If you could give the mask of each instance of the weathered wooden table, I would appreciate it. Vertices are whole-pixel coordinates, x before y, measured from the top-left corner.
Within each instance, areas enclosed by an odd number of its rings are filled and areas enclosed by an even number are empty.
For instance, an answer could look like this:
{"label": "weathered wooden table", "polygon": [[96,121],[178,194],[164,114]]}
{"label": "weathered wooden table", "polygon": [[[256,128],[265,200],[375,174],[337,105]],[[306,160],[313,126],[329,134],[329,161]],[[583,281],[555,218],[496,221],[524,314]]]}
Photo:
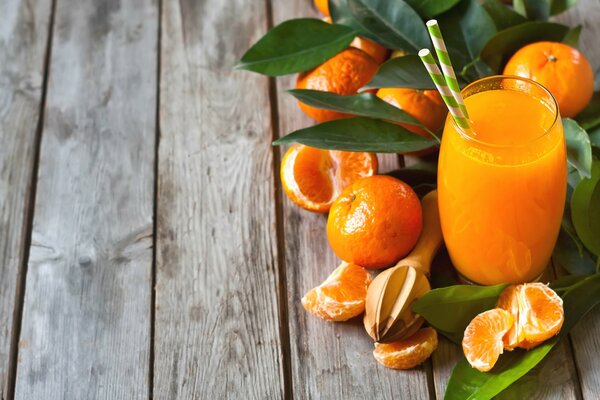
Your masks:
{"label": "weathered wooden table", "polygon": [[[275,81],[231,68],[247,47],[274,25],[289,18],[314,14],[309,0],[0,0],[0,317],[0,388],[3,399],[255,399],[294,398],[353,399],[380,398],[413,399],[440,398],[459,350],[444,340],[432,359],[416,370],[397,372],[380,367],[371,356],[372,343],[359,323],[328,324],[305,313],[298,301],[307,290],[323,280],[338,263],[325,241],[325,217],[298,210],[281,193],[278,176],[280,149],[270,147],[274,137],[310,124],[284,90],[293,86],[293,77]],[[600,309],[580,324],[539,369],[526,377],[519,399],[600,398]],[[582,47],[596,68],[600,65],[600,1],[585,0],[559,19],[571,25],[584,24]],[[396,157],[381,157],[386,170],[396,167]]]}

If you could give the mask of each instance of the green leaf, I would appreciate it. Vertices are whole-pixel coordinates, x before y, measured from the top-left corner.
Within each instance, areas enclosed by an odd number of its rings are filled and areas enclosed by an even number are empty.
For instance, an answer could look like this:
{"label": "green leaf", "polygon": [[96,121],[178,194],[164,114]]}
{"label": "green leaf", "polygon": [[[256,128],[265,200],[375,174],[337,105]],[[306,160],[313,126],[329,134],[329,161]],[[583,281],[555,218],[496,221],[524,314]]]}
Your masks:
{"label": "green leaf", "polygon": [[485,64],[477,61],[480,52],[488,40],[496,33],[496,29],[494,21],[481,5],[476,0],[464,0],[456,7],[438,18],[441,31],[444,36],[445,42],[456,73],[458,73],[466,66],[471,64],[474,68],[474,76],[467,76],[471,80],[487,76],[493,73]]}
{"label": "green leaf", "polygon": [[271,76],[277,76],[306,71],[321,64],[349,46],[356,35],[355,30],[345,26],[327,23],[317,19],[293,19],[276,26],[251,47],[244,55],[236,68],[248,70]]}
{"label": "green leaf", "polygon": [[582,27],[583,26],[579,25],[574,28],[570,29],[564,38],[563,38],[562,42],[572,47],[577,48],[579,44],[579,40],[582,28]]}
{"label": "green leaf", "polygon": [[318,148],[334,150],[379,152],[384,153],[402,153],[418,151],[433,147],[437,144],[436,140],[418,135],[399,125],[379,120],[361,117],[340,119],[323,123],[307,128],[296,131],[274,142],[274,146],[296,142]]}
{"label": "green leaf", "polygon": [[578,125],[576,121],[568,118],[563,119],[564,132],[567,149],[567,156],[569,164],[576,168],[582,177],[591,177],[592,156],[591,145],[587,132]]}
{"label": "green leaf", "polygon": [[388,103],[371,93],[365,93],[354,95],[344,96],[322,91],[295,89],[288,92],[301,102],[314,107],[336,111],[359,116],[375,118],[399,123],[403,123],[425,128],[418,120],[408,113]]}
{"label": "green leaf", "polygon": [[446,390],[445,399],[450,400],[484,400],[491,399],[527,373],[541,361],[558,342],[561,338],[565,337],[572,327],[586,314],[600,302],[600,274],[595,274],[579,281],[564,291],[563,298],[565,314],[565,321],[559,335],[530,351],[517,350],[503,354],[493,369],[487,373],[481,372],[471,367],[464,358],[459,361],[454,369]]}
{"label": "green leaf", "polygon": [[419,57],[413,54],[391,59],[383,64],[371,81],[364,86],[362,90],[381,88],[403,88],[426,89],[435,89],[435,85]]}
{"label": "green leaf", "polygon": [[600,256],[600,161],[594,161],[592,167],[591,179],[584,179],[578,184],[573,193],[571,200],[571,209],[573,225],[577,234],[587,249],[597,256]]}
{"label": "green leaf", "polygon": [[555,15],[563,12],[576,4],[578,0],[551,0],[551,6],[550,13],[551,15]]}
{"label": "green leaf", "polygon": [[505,389],[511,384],[523,376],[543,359],[555,345],[558,339],[555,338],[530,351],[516,350],[503,354],[494,367],[493,372],[485,373],[472,368],[464,357],[457,363],[453,371],[445,393],[444,400],[482,400],[491,399]]}
{"label": "green leaf", "polygon": [[595,92],[590,102],[585,109],[580,112],[575,119],[582,128],[588,130],[600,126],[600,92]]}
{"label": "green leaf", "polygon": [[407,3],[402,0],[396,0],[392,2],[387,0],[347,0],[350,11],[354,18],[363,29],[378,38],[378,42],[391,49],[398,49],[416,52],[425,47],[429,47],[429,37],[425,26],[420,17]]}
{"label": "green leaf", "polygon": [[424,18],[430,18],[439,15],[455,6],[461,0],[405,0],[408,4]]}
{"label": "green leaf", "polygon": [[362,25],[356,20],[350,11],[350,9],[348,6],[348,0],[329,0],[329,13],[334,24],[338,24],[347,26],[357,31],[360,35],[370,39],[379,43],[379,38],[366,31]]}
{"label": "green leaf", "polygon": [[481,57],[494,71],[499,72],[506,61],[520,48],[528,44],[540,41],[561,41],[567,33],[569,28],[561,24],[545,22],[527,22],[498,32],[487,42],[481,52]]}
{"label": "green leaf", "polygon": [[460,344],[465,329],[472,319],[478,314],[494,307],[498,297],[506,285],[488,286],[464,285],[458,285],[438,289],[434,289],[419,298],[412,307],[413,312],[423,316],[431,326],[443,332],[452,340]]}
{"label": "green leaf", "polygon": [[591,144],[596,148],[600,149],[600,126],[598,126],[588,131],[588,135],[590,139]]}
{"label": "green leaf", "polygon": [[567,192],[562,222],[557,241],[552,256],[555,262],[564,268],[572,275],[589,275],[595,271],[595,263],[591,255],[580,240],[572,223],[571,208],[570,206],[573,190],[581,180],[579,174],[572,168],[569,169],[575,173],[570,172],[569,177],[577,177],[577,184],[571,186],[571,181],[567,186]]}
{"label": "green leaf", "polygon": [[587,276],[566,275],[556,279],[549,284],[550,287],[561,296],[569,290],[574,285],[578,283],[587,278]]}
{"label": "green leaf", "polygon": [[528,22],[526,18],[516,12],[511,8],[503,4],[497,0],[483,0],[482,6],[483,6],[495,23],[497,30],[501,30],[523,23]]}
{"label": "green leaf", "polygon": [[580,240],[574,231],[571,231],[563,225],[560,230],[556,245],[553,252],[553,256],[554,260],[571,274],[575,276],[588,275],[595,272],[595,262],[589,252],[583,246]]}
{"label": "green leaf", "polygon": [[530,19],[545,21],[549,19],[550,13],[550,0],[514,0],[513,4],[516,11],[522,15],[527,17]]}

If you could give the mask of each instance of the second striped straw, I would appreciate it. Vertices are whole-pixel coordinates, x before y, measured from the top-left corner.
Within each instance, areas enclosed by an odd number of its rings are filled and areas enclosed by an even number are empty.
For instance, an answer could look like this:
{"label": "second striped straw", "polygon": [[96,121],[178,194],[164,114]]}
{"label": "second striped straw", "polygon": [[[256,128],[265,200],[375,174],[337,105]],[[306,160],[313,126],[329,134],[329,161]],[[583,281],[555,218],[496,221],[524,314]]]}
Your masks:
{"label": "second striped straw", "polygon": [[470,129],[470,125],[468,113],[463,100],[458,82],[438,24],[436,20],[429,20],[426,24],[433,44],[440,63],[443,74],[438,67],[433,56],[428,49],[423,49],[418,53],[441,95],[458,125],[465,129]]}

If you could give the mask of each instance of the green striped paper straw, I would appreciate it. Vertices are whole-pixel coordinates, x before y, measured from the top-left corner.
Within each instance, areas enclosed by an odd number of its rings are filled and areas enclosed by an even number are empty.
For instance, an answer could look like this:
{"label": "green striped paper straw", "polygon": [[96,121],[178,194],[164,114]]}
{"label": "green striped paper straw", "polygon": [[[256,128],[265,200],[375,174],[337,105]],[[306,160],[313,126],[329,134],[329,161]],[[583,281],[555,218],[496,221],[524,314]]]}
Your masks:
{"label": "green striped paper straw", "polygon": [[468,120],[463,113],[462,109],[459,106],[452,94],[450,89],[447,84],[445,79],[436,63],[435,59],[428,49],[423,49],[417,52],[429,74],[431,78],[454,119],[458,126],[464,129],[470,129],[470,125]]}
{"label": "green striped paper straw", "polygon": [[426,22],[426,24],[443,72],[447,84],[454,98],[463,112],[464,116],[468,119],[468,114],[461,94],[460,93],[460,88],[448,53],[437,20],[433,19]]}

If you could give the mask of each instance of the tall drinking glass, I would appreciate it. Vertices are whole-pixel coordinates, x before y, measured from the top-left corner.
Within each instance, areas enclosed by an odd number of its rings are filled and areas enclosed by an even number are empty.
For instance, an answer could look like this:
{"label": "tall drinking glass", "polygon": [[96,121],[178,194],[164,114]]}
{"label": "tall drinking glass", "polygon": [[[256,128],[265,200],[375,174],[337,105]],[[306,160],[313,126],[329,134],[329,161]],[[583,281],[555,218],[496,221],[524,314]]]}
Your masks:
{"label": "tall drinking glass", "polygon": [[457,126],[452,117],[447,117],[441,145],[438,170],[438,184],[440,217],[445,242],[454,265],[463,279],[485,285],[528,282],[537,279],[547,266],[558,234],[565,204],[567,167],[564,133],[556,101],[544,87],[528,79],[516,77],[494,76],[477,81],[466,87],[462,92],[472,125],[472,130],[464,130]]}

